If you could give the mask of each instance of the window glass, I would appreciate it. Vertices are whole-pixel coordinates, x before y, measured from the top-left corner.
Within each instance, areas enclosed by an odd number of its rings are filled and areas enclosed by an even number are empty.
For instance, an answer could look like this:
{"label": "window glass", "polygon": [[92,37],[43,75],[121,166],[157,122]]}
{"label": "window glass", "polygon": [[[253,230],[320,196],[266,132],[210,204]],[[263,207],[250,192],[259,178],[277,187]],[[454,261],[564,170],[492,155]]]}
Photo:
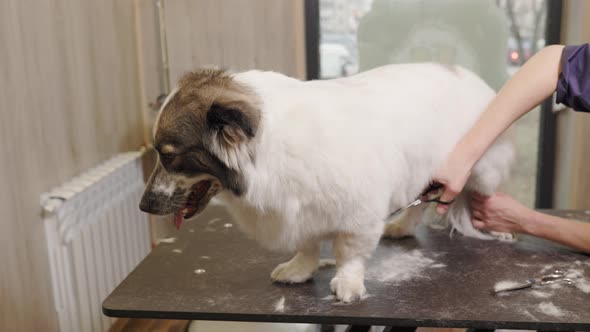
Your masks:
{"label": "window glass", "polygon": [[[320,78],[325,79],[347,76],[386,64],[435,61],[447,64],[458,64],[475,72],[497,91],[505,82],[533,54],[545,45],[546,0],[320,0]],[[528,206],[534,205],[540,111],[533,111],[518,121],[510,131],[517,150],[517,161],[514,165],[511,180],[503,189]]]}

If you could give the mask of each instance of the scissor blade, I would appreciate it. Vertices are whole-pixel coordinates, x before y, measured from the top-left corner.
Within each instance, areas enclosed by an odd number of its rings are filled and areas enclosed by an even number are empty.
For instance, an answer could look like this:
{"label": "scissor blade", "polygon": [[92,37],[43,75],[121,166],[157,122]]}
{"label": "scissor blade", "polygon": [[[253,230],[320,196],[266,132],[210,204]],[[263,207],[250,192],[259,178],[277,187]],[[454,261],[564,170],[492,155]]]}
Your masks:
{"label": "scissor blade", "polygon": [[395,211],[389,215],[387,219],[390,219],[395,216],[400,214],[404,211],[411,207],[416,206],[422,203],[424,203],[423,202],[421,198],[419,198],[417,199],[406,206]]}
{"label": "scissor blade", "polygon": [[526,280],[528,281],[518,284],[508,287],[500,288],[496,288],[494,289],[494,293],[498,293],[502,292],[518,290],[527,288],[532,287],[535,283],[535,281],[533,280]]}

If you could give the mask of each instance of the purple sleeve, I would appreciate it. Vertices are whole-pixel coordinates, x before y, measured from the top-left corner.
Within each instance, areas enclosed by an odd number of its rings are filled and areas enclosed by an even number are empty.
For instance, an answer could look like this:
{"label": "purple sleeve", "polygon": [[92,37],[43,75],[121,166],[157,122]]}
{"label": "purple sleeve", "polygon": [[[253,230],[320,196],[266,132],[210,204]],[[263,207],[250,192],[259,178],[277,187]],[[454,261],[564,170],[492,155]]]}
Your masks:
{"label": "purple sleeve", "polygon": [[586,112],[590,112],[590,43],[578,46],[566,46],[563,51],[561,61],[562,70],[559,76],[557,87],[557,91],[556,102],[563,104],[577,111]]}

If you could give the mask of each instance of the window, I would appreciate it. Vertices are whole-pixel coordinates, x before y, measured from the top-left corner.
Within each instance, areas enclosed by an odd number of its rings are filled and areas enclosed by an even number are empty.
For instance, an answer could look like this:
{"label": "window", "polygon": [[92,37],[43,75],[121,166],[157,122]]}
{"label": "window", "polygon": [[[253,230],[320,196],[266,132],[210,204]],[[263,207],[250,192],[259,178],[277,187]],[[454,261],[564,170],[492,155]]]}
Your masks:
{"label": "window", "polygon": [[[398,63],[435,61],[450,64],[458,64],[475,72],[497,91],[505,82],[533,54],[545,45],[545,28],[547,24],[547,8],[549,1],[543,0],[325,0],[319,0],[319,47],[320,63],[319,78],[326,79],[347,76],[386,64]],[[517,152],[517,160],[514,164],[510,182],[502,189],[532,208],[535,203],[538,147],[541,112],[534,110],[518,121],[510,130]]]}

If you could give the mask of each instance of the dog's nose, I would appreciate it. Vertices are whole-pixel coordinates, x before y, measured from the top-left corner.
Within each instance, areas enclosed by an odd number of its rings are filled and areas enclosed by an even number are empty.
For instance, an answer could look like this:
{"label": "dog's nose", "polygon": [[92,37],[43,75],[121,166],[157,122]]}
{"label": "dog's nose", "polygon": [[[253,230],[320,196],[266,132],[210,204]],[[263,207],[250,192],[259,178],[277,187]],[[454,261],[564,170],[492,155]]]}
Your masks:
{"label": "dog's nose", "polygon": [[156,209],[157,205],[156,202],[156,198],[148,193],[144,193],[139,205],[139,209],[144,212],[151,214],[155,214],[157,212]]}

